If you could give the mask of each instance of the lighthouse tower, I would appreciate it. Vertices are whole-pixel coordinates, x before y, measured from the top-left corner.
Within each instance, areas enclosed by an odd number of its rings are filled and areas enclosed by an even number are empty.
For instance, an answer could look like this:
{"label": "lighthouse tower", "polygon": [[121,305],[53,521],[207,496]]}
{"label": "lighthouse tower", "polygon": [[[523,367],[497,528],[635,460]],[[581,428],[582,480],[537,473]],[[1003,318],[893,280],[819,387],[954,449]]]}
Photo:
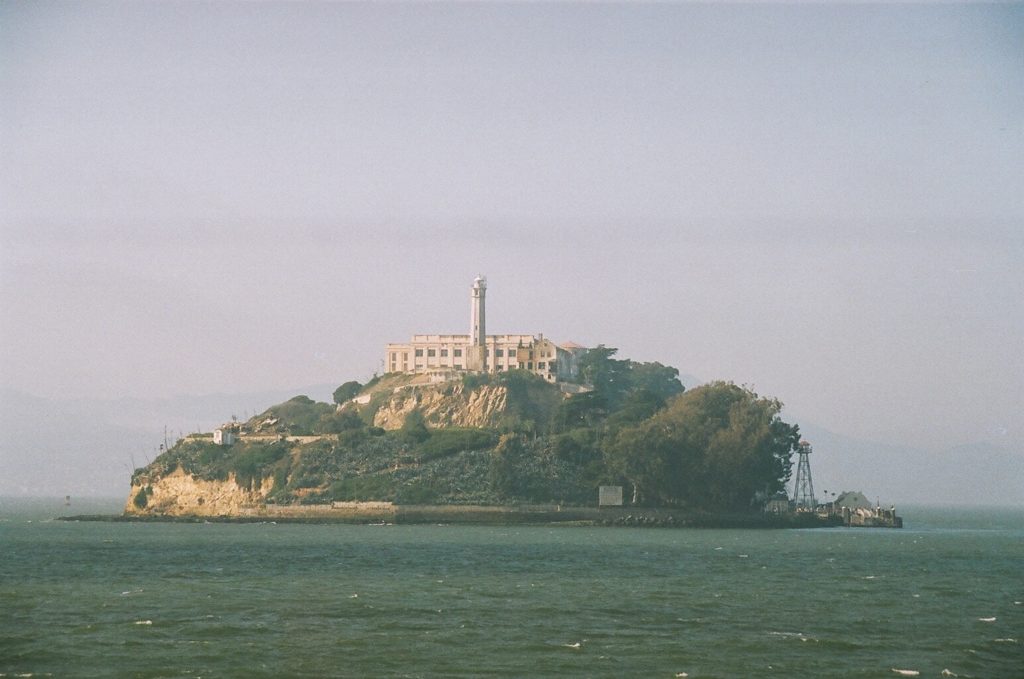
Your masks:
{"label": "lighthouse tower", "polygon": [[467,366],[470,370],[487,371],[485,313],[486,277],[477,276],[471,289],[471,325],[469,354]]}

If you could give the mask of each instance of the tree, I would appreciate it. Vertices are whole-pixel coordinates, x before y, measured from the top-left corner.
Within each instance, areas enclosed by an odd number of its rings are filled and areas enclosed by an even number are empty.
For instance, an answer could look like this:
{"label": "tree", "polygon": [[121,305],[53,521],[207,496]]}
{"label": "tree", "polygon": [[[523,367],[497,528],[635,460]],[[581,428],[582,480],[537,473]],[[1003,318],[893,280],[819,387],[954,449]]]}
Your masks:
{"label": "tree", "polygon": [[581,358],[579,364],[580,375],[585,383],[592,385],[595,391],[603,396],[610,406],[614,407],[618,402],[619,396],[629,389],[629,385],[627,377],[630,361],[611,358],[617,353],[618,349],[599,345],[588,350]]}
{"label": "tree", "polygon": [[642,363],[629,361],[628,381],[630,388],[634,391],[642,390],[647,391],[665,400],[684,392],[684,387],[678,378],[679,372],[676,368],[664,365],[659,362]]}
{"label": "tree", "polygon": [[[657,362],[645,363],[613,358],[618,349],[600,345],[587,351],[580,361],[580,374],[584,382],[594,387],[593,396],[586,402],[567,407],[556,421],[564,426],[569,422],[584,423],[591,427],[597,419],[602,419],[626,407],[632,408],[633,412],[625,416],[627,421],[638,416],[644,408],[637,408],[644,399],[648,405],[660,401],[659,409],[669,399],[683,392],[684,388],[678,378],[678,369]],[[646,392],[638,397],[638,392]]]}
{"label": "tree", "polygon": [[341,405],[348,401],[359,393],[363,386],[357,381],[348,381],[339,386],[333,393],[333,399],[335,404]]}
{"label": "tree", "polygon": [[754,392],[731,383],[718,382],[696,388],[677,397],[662,411],[634,426],[623,428],[605,453],[609,471],[635,485],[639,495],[654,503],[683,504],[707,509],[728,510],[746,510],[758,493],[773,494],[783,488],[792,468],[790,458],[799,441],[798,427],[784,422],[778,417],[782,406],[778,400],[761,398]]}
{"label": "tree", "polygon": [[609,428],[616,429],[624,426],[638,423],[652,416],[666,405],[666,398],[648,389],[642,388],[631,392],[625,399],[620,409],[608,418]]}

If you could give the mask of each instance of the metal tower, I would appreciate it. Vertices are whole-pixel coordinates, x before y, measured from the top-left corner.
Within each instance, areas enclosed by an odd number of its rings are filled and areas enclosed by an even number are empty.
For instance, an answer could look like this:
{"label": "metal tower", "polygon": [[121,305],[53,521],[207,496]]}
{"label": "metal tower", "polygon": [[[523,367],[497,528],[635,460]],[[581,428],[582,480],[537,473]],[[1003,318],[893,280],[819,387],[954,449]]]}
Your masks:
{"label": "metal tower", "polygon": [[798,463],[793,496],[797,509],[813,511],[817,505],[814,495],[809,459],[812,449],[810,443],[805,440],[801,440],[798,449]]}

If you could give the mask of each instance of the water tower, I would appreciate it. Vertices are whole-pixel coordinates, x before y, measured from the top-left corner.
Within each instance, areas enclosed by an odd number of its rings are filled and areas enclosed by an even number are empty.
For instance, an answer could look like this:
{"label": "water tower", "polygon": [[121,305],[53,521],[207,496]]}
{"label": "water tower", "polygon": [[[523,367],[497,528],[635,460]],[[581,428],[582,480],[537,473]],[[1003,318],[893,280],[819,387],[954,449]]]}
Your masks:
{"label": "water tower", "polygon": [[817,505],[814,495],[813,486],[809,461],[809,456],[812,451],[810,443],[805,440],[801,440],[798,447],[798,462],[793,496],[797,510],[813,511]]}

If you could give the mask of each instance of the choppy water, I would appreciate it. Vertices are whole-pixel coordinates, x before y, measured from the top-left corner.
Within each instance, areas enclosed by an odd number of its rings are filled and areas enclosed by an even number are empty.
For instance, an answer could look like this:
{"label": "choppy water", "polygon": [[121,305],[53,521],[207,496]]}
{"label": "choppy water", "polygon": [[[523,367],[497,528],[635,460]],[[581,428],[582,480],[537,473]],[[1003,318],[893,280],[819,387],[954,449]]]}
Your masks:
{"label": "choppy water", "polygon": [[1023,677],[1024,669],[1024,511],[905,510],[905,530],[842,529],[787,531],[534,527],[163,524],[70,523],[44,520],[62,508],[0,501],[0,675],[167,677],[281,676],[400,677],[895,677],[912,670],[924,677]]}

